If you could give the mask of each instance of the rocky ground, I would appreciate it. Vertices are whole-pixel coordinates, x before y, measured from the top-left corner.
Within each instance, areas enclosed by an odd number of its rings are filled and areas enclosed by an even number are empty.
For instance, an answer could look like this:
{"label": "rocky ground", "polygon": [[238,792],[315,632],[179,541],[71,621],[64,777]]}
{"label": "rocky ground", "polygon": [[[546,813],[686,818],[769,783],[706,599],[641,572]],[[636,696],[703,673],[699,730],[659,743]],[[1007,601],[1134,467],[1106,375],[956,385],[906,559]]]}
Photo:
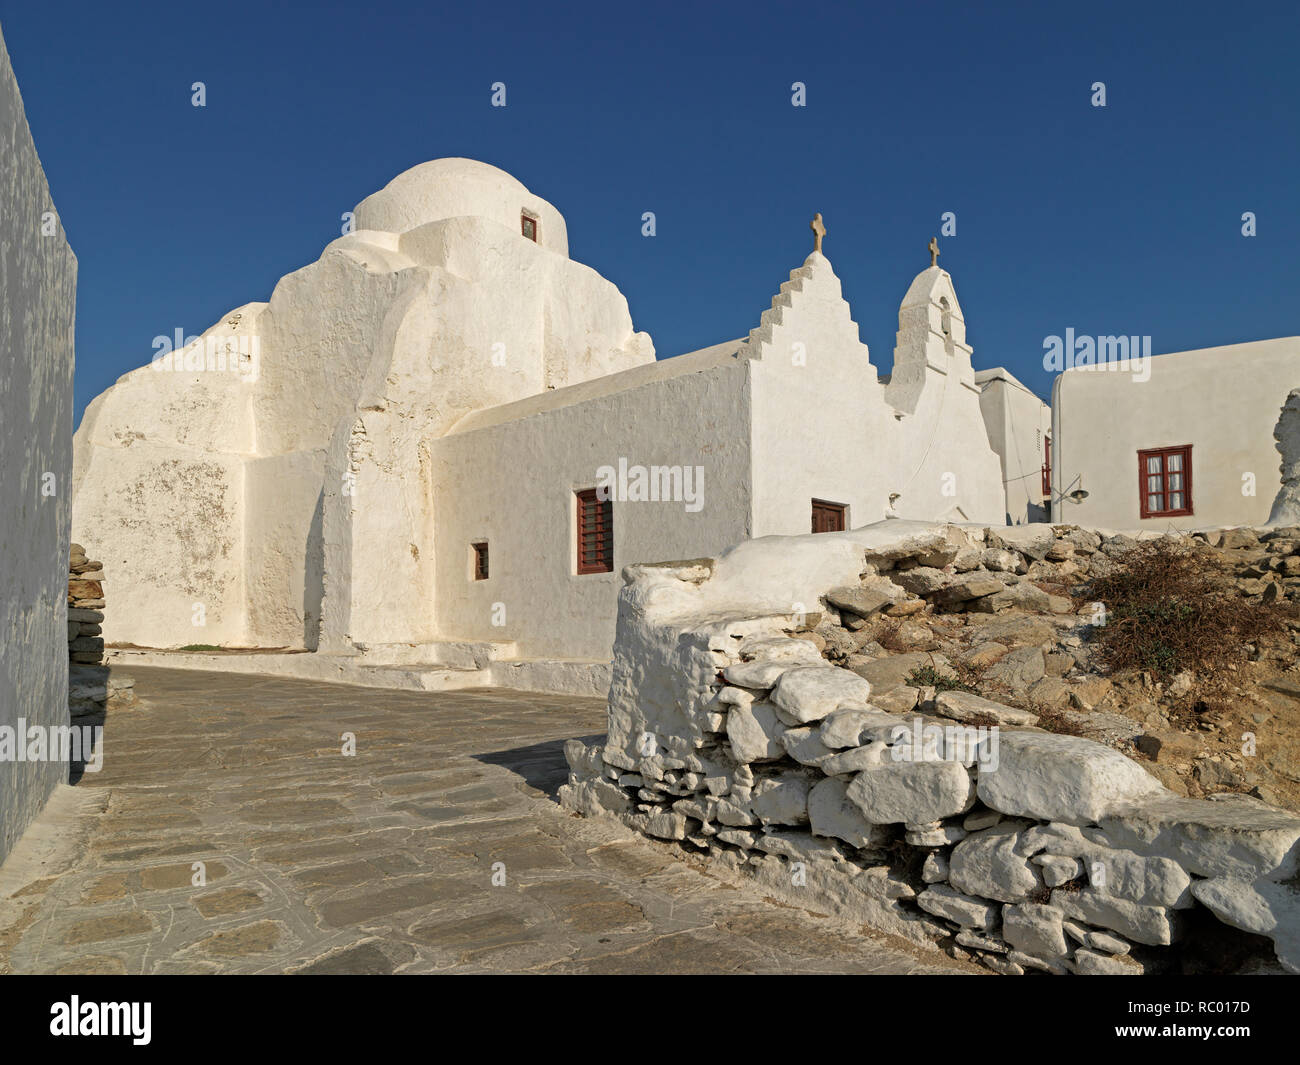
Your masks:
{"label": "rocky ground", "polygon": [[[1243,792],[1289,810],[1300,811],[1300,646],[1300,528],[1195,533],[1188,539],[1223,562],[1238,594],[1250,602],[1272,605],[1281,615],[1280,634],[1250,647],[1213,677],[1185,670],[1165,678],[1144,669],[1107,673],[1097,648],[1098,629],[1106,618],[1089,594],[1091,580],[1115,571],[1137,540],[1066,526],[991,531],[985,545],[925,558],[880,559],[861,587],[831,595],[828,612],[810,617],[802,637],[814,642],[827,660],[853,670],[872,684],[873,704],[895,713],[918,709],[952,717],[1026,725],[1098,740],[1139,760],[1173,792],[1195,798],[1223,792]],[[1006,706],[1031,712],[1035,719],[1006,717]]]}

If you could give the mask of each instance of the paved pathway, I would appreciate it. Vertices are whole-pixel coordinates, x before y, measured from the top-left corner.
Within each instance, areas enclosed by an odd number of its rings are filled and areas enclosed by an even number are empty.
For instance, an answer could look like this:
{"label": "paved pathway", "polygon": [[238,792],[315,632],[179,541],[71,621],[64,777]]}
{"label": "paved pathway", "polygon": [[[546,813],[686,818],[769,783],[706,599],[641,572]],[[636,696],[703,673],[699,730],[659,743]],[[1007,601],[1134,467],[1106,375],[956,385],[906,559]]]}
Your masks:
{"label": "paved pathway", "polygon": [[[773,902],[677,858],[671,848],[635,837],[616,824],[570,816],[552,798],[566,776],[562,740],[603,732],[603,704],[595,699],[485,689],[440,693],[394,692],[257,676],[136,668],[139,708],[109,715],[103,769],[60,793],[0,873],[0,972],[143,973],[284,972],[864,972],[897,974],[955,970],[956,964]],[[345,732],[355,735],[355,756],[344,756]],[[195,862],[202,862],[207,882],[195,886]]]}

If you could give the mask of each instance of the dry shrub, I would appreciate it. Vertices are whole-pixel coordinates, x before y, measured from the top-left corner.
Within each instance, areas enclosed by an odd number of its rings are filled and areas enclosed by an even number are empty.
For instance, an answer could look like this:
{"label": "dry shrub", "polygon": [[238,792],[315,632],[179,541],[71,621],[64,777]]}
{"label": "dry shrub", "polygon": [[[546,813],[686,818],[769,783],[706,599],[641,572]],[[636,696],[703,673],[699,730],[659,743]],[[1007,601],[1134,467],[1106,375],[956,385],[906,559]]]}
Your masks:
{"label": "dry shrub", "polygon": [[1040,704],[1028,707],[1038,718],[1037,726],[1047,731],[1056,734],[1074,736],[1084,736],[1083,726],[1077,715],[1068,716],[1055,708]]}
{"label": "dry shrub", "polygon": [[1098,649],[1100,664],[1111,674],[1129,670],[1147,670],[1165,680],[1182,671],[1191,671],[1202,683],[1214,680],[1227,665],[1247,659],[1246,645],[1285,633],[1285,611],[1275,604],[1253,603],[1243,597],[1234,584],[1229,567],[1213,549],[1198,541],[1165,538],[1141,542],[1122,556],[1113,571],[1088,585],[1089,598],[1106,605],[1106,624],[1094,630],[1092,638]]}
{"label": "dry shrub", "polygon": [[902,640],[899,630],[902,624],[902,619],[887,617],[880,617],[874,624],[873,637],[880,646],[891,653],[902,653],[911,649],[906,641]]}

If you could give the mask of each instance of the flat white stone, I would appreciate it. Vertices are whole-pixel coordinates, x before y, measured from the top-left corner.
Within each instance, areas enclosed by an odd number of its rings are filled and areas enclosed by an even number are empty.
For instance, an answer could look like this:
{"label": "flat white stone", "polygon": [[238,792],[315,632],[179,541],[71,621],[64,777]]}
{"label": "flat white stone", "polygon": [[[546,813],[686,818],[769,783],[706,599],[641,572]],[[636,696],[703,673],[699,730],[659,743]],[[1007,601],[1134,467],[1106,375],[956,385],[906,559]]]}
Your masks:
{"label": "flat white stone", "polygon": [[861,811],[847,796],[847,783],[834,777],[829,777],[813,786],[809,794],[807,807],[812,833],[818,836],[837,838],[859,848],[871,847],[885,841],[888,835],[887,829],[866,820]]}
{"label": "flat white stone", "polygon": [[808,807],[810,786],[806,779],[792,775],[773,778],[765,778],[755,783],[748,805],[749,810],[762,824],[797,825],[809,825]]}
{"label": "flat white stone", "polygon": [[1050,888],[1056,887],[1075,879],[1083,874],[1084,868],[1082,861],[1078,858],[1040,854],[1033,858],[1034,863],[1040,866],[1045,884]]}
{"label": "flat white stone", "polygon": [[1226,924],[1245,931],[1267,936],[1273,940],[1275,953],[1280,964],[1290,972],[1300,974],[1300,893],[1294,886],[1263,880],[1252,882],[1236,878],[1218,877],[1196,882],[1192,888],[1193,896]]}
{"label": "flat white stone", "polygon": [[855,773],[871,767],[880,765],[889,761],[887,745],[878,741],[859,747],[831,753],[819,762],[819,768],[828,775]]}
{"label": "flat white stone", "polygon": [[1278,809],[1244,801],[1209,801],[1162,796],[1117,808],[1099,821],[1102,828],[1115,843],[1141,853],[1171,858],[1196,876],[1283,880],[1295,875],[1300,857],[1300,817]]}
{"label": "flat white stone", "polygon": [[1015,848],[1019,826],[1015,823],[1003,823],[971,835],[957,844],[949,858],[949,883],[959,890],[1008,903],[1020,902],[1041,886],[1041,879],[1036,867],[1026,858],[1016,853]]}
{"label": "flat white stone", "polygon": [[963,894],[944,884],[932,884],[915,897],[917,904],[926,911],[955,922],[963,927],[989,931],[996,927],[998,921],[999,907],[985,900]]}
{"label": "flat white stone", "polygon": [[1031,726],[1037,724],[1038,716],[1030,712],[1007,706],[970,693],[958,691],[944,691],[935,697],[936,714],[962,722],[978,721],[987,725],[989,717],[998,725],[1010,725]]}
{"label": "flat white stone", "polygon": [[1093,823],[1124,801],[1165,794],[1163,786],[1136,763],[1116,751],[1084,738],[1032,732],[1000,732],[997,768],[980,768],[977,793],[984,804],[1007,814],[1076,825]]}
{"label": "flat white stone", "polygon": [[967,770],[959,764],[950,762],[887,762],[860,772],[849,785],[847,795],[862,811],[868,821],[881,824],[932,822],[965,812],[974,801],[974,784]]}
{"label": "flat white stone", "polygon": [[786,752],[781,740],[784,727],[778,719],[774,708],[767,702],[756,702],[749,705],[734,706],[727,715],[726,734],[736,761],[746,764],[752,762],[773,761],[782,757]]}
{"label": "flat white stone", "polygon": [[1117,936],[1099,932],[1088,932],[1086,938],[1087,946],[1094,950],[1113,955],[1123,955],[1128,953],[1132,945]]}
{"label": "flat white stone", "polygon": [[1160,907],[1145,906],[1122,900],[1090,888],[1075,892],[1058,890],[1052,892],[1051,904],[1068,917],[1115,931],[1136,942],[1159,946],[1172,944],[1179,934],[1175,911]]}
{"label": "flat white stone", "polygon": [[784,730],[780,737],[780,741],[788,754],[801,764],[816,766],[836,753],[822,742],[818,728],[814,725],[801,728],[789,728]]}
{"label": "flat white stone", "polygon": [[870,684],[850,671],[831,666],[799,666],[785,670],[771,692],[771,701],[801,723],[819,721],[835,711],[845,707],[865,708],[871,692]]}
{"label": "flat white stone", "polygon": [[742,659],[805,664],[818,664],[824,661],[812,641],[783,637],[753,635],[741,640],[738,651]]}
{"label": "flat white stone", "polygon": [[784,672],[790,668],[790,662],[758,658],[757,660],[735,663],[723,668],[723,676],[730,684],[750,689],[769,689],[773,687]]}
{"label": "flat white stone", "polygon": [[903,718],[874,709],[860,709],[853,708],[834,711],[820,721],[821,741],[829,748],[844,748],[860,746],[868,730],[889,729],[905,723]]}
{"label": "flat white stone", "polygon": [[1004,906],[1002,910],[1003,936],[1008,945],[1026,954],[1041,958],[1058,959],[1065,957],[1069,950],[1062,924],[1063,918],[1060,911],[1049,906],[1032,903],[1022,903]]}

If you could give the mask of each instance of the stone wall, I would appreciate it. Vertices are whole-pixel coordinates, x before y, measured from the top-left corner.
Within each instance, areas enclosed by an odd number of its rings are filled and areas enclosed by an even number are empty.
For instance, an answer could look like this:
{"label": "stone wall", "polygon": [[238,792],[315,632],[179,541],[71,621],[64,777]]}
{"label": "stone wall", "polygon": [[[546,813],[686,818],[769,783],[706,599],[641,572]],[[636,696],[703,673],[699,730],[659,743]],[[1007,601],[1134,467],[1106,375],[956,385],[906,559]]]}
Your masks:
{"label": "stone wall", "polygon": [[[0,729],[67,723],[67,656],[63,602],[68,554],[72,427],[73,330],[77,265],[54,207],[28,125],[6,47],[0,37],[0,215],[0,350],[5,360],[0,382],[0,494],[4,506],[0,559]],[[67,767],[51,761],[17,761],[0,759],[0,862],[8,852],[66,772]]]}
{"label": "stone wall", "polygon": [[1070,603],[1017,580],[1016,573],[1078,551],[1099,554],[1119,538],[1063,525],[986,529],[889,521],[848,533],[749,540],[718,558],[625,569],[605,744],[566,744],[571,774],[560,801],[583,815],[613,817],[650,836],[675,842],[723,868],[756,878],[772,894],[978,960],[999,973],[1143,973],[1177,968],[1189,943],[1257,968],[1300,971],[1299,817],[1244,794],[1228,793],[1201,800],[1176,794],[1120,750],[1092,739],[1048,731],[1035,713],[963,692],[873,681],[832,661],[835,642],[883,611],[904,620],[935,611],[1019,612],[1016,599],[1039,597],[1070,626]]}
{"label": "stone wall", "polygon": [[113,677],[108,667],[103,665],[104,643],[102,632],[106,603],[103,585],[105,577],[101,562],[89,559],[83,547],[73,542],[71,546],[67,594],[70,714],[73,720],[100,717],[110,707],[124,707],[134,704],[134,680],[121,676]]}

